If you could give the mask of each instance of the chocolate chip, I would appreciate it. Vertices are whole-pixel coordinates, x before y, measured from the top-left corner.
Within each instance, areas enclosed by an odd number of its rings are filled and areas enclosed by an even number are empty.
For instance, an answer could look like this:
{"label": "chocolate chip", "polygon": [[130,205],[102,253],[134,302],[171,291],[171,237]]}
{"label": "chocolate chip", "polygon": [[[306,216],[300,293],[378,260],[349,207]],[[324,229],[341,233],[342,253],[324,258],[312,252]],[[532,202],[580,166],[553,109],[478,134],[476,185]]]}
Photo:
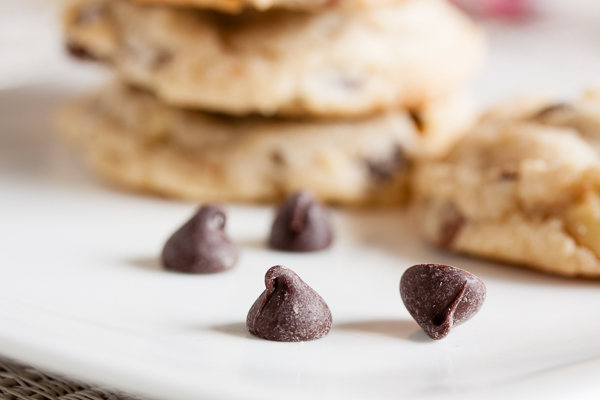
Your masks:
{"label": "chocolate chip", "polygon": [[463,227],[465,220],[463,216],[453,203],[449,203],[444,206],[442,213],[442,222],[439,229],[439,234],[438,245],[443,248],[449,248],[457,235]]}
{"label": "chocolate chip", "polygon": [[473,274],[455,267],[441,264],[421,264],[413,266],[405,271],[400,282],[400,293],[404,304],[412,316],[429,337],[436,340],[446,337],[452,328],[468,320],[478,312],[484,302],[486,294],[486,288],[483,282]]}
{"label": "chocolate chip", "polygon": [[248,331],[255,336],[268,340],[286,342],[307,341],[322,338],[329,332],[332,322],[331,312],[323,299],[297,275],[293,271],[281,266],[274,266],[267,271],[265,278],[266,289],[258,298],[252,306],[248,314],[246,322]]}
{"label": "chocolate chip", "polygon": [[289,197],[279,210],[272,227],[269,242],[269,247],[280,250],[299,252],[306,252],[320,250],[329,246],[332,241],[332,232],[327,211],[310,193],[303,191]]}
{"label": "chocolate chip", "polygon": [[367,167],[372,177],[377,181],[384,181],[392,179],[400,171],[407,167],[407,161],[403,149],[398,145],[393,147],[389,156],[382,160],[373,160],[367,161]]}
{"label": "chocolate chip", "polygon": [[226,221],[225,211],[221,206],[208,205],[201,208],[195,215],[170,237],[163,248],[162,257],[163,264],[166,269],[180,272],[201,274],[221,272],[232,268],[238,259],[239,249],[227,236],[224,230]]}
{"label": "chocolate chip", "polygon": [[86,48],[78,44],[69,41],[66,45],[67,52],[73,57],[81,60],[92,61],[98,61],[98,57],[97,57],[86,49]]}

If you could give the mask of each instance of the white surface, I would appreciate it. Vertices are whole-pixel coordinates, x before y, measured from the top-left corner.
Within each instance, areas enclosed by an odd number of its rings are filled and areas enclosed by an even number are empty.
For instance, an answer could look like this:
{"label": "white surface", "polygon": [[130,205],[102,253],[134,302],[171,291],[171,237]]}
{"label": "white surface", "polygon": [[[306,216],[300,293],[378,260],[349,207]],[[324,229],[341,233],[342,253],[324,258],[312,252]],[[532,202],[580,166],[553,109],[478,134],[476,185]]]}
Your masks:
{"label": "white surface", "polygon": [[[228,230],[242,244],[243,254],[238,267],[229,273],[214,276],[187,276],[161,271],[156,258],[166,238],[193,213],[195,204],[173,202],[117,192],[101,185],[83,173],[52,133],[50,116],[54,107],[72,92],[81,90],[99,79],[97,68],[68,63],[59,54],[59,41],[48,2],[0,0],[0,28],[25,41],[22,47],[0,35],[0,353],[46,368],[164,400],[364,399],[588,399],[600,396],[600,282],[567,280],[507,266],[449,255],[424,246],[402,211],[335,211],[337,239],[332,249],[308,256],[269,251],[264,246],[273,211],[259,207],[230,206]],[[493,48],[485,73],[473,85],[481,105],[539,88],[560,96],[570,96],[600,78],[598,7],[587,13],[549,12],[550,17],[526,26],[489,26]],[[410,318],[399,297],[398,280],[405,269],[416,262],[445,262],[475,272],[488,285],[488,297],[479,315],[438,342],[430,341]],[[294,270],[329,303],[335,321],[331,333],[324,339],[306,343],[272,343],[247,336],[244,326],[247,311],[263,289],[263,275],[271,265],[283,264]],[[27,68],[10,66],[5,55],[16,49]],[[18,26],[32,30],[19,36]]]}

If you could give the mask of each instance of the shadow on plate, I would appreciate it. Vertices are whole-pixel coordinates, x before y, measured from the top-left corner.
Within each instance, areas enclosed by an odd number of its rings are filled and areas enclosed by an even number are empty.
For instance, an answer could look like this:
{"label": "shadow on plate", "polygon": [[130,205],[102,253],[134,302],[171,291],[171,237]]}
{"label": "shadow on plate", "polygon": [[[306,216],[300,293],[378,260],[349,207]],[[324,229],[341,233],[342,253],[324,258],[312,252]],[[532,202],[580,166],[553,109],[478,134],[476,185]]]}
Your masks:
{"label": "shadow on plate", "polygon": [[254,238],[247,238],[245,239],[237,240],[236,243],[243,249],[263,250],[268,248],[267,244],[267,240],[266,238],[262,239]]}
{"label": "shadow on plate", "polygon": [[234,323],[219,324],[210,327],[207,329],[217,332],[226,334],[232,336],[257,340],[259,339],[252,335],[247,331],[245,322],[236,322]]}
{"label": "shadow on plate", "polygon": [[372,334],[388,336],[394,338],[402,339],[417,342],[431,342],[432,340],[425,334],[414,320],[392,319],[383,319],[381,320],[371,320],[351,322],[347,323],[335,324],[332,329],[339,329],[351,331],[358,331]]}
{"label": "shadow on plate", "polygon": [[163,271],[162,265],[158,257],[143,257],[137,258],[127,260],[127,264],[128,264],[141,269],[153,271]]}
{"label": "shadow on plate", "polygon": [[158,272],[165,275],[178,276],[187,279],[191,279],[193,276],[196,279],[210,280],[215,279],[220,279],[230,273],[233,270],[228,270],[217,273],[190,273],[166,269],[162,264],[160,257],[156,256],[157,257],[143,257],[127,259],[125,261],[126,264],[135,268],[153,272]]}

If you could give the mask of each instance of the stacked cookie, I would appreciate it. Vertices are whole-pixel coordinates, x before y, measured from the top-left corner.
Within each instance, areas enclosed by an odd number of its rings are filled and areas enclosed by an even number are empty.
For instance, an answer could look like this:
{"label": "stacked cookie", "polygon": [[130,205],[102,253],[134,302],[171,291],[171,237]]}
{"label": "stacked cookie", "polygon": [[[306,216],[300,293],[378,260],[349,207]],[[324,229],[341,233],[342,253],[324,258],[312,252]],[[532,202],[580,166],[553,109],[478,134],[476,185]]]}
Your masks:
{"label": "stacked cookie", "polygon": [[61,119],[65,136],[82,150],[89,164],[104,177],[125,187],[200,201],[274,201],[301,189],[308,189],[325,202],[348,205],[397,204],[405,199],[408,168],[414,159],[443,153],[470,122],[470,113],[458,92],[480,63],[484,46],[482,32],[465,16],[444,0],[351,0],[341,3],[319,0],[85,0],[69,8],[65,21],[68,47],[74,55],[106,62],[116,70],[117,82],[66,107]]}

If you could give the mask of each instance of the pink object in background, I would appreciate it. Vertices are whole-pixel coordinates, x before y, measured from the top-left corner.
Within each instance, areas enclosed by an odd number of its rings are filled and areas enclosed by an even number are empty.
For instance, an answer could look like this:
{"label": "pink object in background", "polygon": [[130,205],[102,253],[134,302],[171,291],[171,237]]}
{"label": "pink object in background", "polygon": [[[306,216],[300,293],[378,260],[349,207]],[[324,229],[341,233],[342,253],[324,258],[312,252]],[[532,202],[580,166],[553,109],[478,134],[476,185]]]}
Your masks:
{"label": "pink object in background", "polygon": [[449,0],[453,3],[472,14],[488,18],[498,18],[519,19],[527,17],[531,15],[532,8],[530,2],[527,0]]}

